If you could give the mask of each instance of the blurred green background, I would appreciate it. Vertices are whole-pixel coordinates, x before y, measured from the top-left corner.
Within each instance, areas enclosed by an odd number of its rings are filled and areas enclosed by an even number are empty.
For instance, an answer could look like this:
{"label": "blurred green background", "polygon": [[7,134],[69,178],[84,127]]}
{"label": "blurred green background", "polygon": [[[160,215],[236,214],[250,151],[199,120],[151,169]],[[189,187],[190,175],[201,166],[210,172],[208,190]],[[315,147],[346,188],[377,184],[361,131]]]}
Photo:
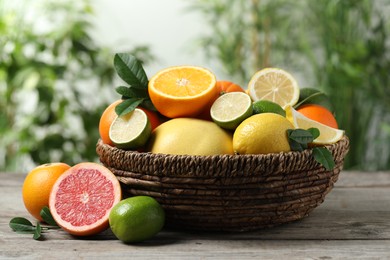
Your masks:
{"label": "blurred green background", "polygon": [[[175,52],[172,62],[185,52],[189,55],[205,58],[201,65],[216,71],[217,77],[237,82],[245,88],[251,76],[259,69],[272,66],[286,69],[298,78],[301,87],[312,87],[323,91],[330,96],[340,128],[345,129],[351,141],[351,148],[346,160],[345,169],[378,171],[390,170],[390,0],[299,0],[253,0],[243,1],[221,0],[193,0],[180,3],[180,15],[188,17],[195,14],[199,18],[190,22],[196,27],[183,25],[182,33],[194,31],[190,48],[169,50]],[[98,124],[100,116],[106,106],[119,97],[114,93],[118,78],[114,71],[112,61],[115,52],[126,51],[138,57],[147,66],[152,64],[161,66],[161,58],[158,53],[167,52],[155,44],[143,43],[142,35],[125,33],[122,37],[130,43],[124,48],[106,47],[94,40],[92,33],[96,17],[94,1],[63,1],[41,0],[39,5],[34,1],[24,1],[18,5],[9,5],[9,1],[0,0],[0,172],[25,172],[35,165],[48,162],[59,161],[74,164],[83,161],[98,161],[94,147],[98,138]],[[159,23],[159,18],[151,15],[147,18],[152,23]],[[165,1],[167,8],[180,1]],[[112,5],[121,5],[120,1],[111,1]],[[154,1],[146,0],[152,8]],[[141,21],[136,28],[143,28]],[[131,0],[126,6],[132,7]],[[175,16],[171,16],[176,25]]]}

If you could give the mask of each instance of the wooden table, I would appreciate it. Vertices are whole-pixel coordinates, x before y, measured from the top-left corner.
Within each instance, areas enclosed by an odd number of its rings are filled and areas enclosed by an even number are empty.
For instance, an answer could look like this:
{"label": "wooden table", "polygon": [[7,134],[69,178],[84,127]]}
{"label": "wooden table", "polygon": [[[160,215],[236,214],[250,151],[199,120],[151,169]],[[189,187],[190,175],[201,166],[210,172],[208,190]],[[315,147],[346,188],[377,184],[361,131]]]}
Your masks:
{"label": "wooden table", "polygon": [[24,175],[0,173],[0,259],[10,259],[14,258],[27,259],[130,259],[138,258],[151,259],[204,259],[208,258],[223,259],[341,259],[390,259],[390,172],[365,173],[359,172],[342,172],[336,186],[326,198],[324,203],[317,208],[307,217],[302,220],[275,228],[253,232],[232,234],[217,233],[180,232],[172,230],[164,230],[151,240],[135,245],[127,245],[116,239],[114,235],[108,230],[96,236],[82,239],[73,237],[60,230],[56,230],[45,233],[45,240],[37,241],[32,239],[32,235],[15,233],[9,228],[8,224],[11,218],[17,216],[25,217],[33,220],[24,208],[21,196],[21,191]]}

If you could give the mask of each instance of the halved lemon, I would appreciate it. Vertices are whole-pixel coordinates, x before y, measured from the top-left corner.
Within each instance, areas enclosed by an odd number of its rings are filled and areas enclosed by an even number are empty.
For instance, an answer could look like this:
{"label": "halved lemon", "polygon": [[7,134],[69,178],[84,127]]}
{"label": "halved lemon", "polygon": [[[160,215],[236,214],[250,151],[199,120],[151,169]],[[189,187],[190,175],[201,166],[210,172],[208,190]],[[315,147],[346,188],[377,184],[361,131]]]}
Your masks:
{"label": "halved lemon", "polygon": [[293,76],[289,73],[281,69],[275,68],[266,68],[259,71],[253,75],[250,81],[248,86],[248,90],[249,94],[254,101],[263,100],[268,100],[278,104],[284,109],[288,106],[291,105],[291,106],[296,104],[299,98],[299,94],[300,90],[297,82]]}
{"label": "halved lemon", "polygon": [[149,95],[153,104],[162,115],[172,118],[181,117],[193,117],[200,113],[205,106],[209,103],[211,99],[215,97],[217,93],[216,84],[216,78],[214,74],[207,69],[195,66],[177,66],[167,68],[159,72],[150,79],[148,87]]}
{"label": "halved lemon", "polygon": [[151,124],[146,114],[143,110],[136,108],[135,110],[125,115],[121,116],[117,116],[112,123],[109,130],[109,136],[112,141],[116,147],[123,149],[136,149],[141,147],[146,144],[150,136],[151,132]]}
{"label": "halved lemon", "polygon": [[289,106],[286,109],[286,118],[293,124],[295,128],[307,129],[312,128],[318,128],[320,132],[320,136],[316,138],[313,142],[315,144],[331,144],[335,143],[341,139],[344,135],[345,131],[327,126],[318,122],[308,118],[294,109],[293,107]]}

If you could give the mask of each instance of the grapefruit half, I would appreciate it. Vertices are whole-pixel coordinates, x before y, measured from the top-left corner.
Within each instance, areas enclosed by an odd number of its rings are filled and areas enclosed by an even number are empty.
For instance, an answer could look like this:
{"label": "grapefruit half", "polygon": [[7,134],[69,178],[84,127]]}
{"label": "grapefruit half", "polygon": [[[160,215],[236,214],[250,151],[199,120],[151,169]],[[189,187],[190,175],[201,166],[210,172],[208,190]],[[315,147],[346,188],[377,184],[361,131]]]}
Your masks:
{"label": "grapefruit half", "polygon": [[96,163],[85,162],[77,164],[69,169],[58,178],[54,185],[50,194],[49,203],[49,207],[52,215],[57,224],[70,234],[78,236],[84,236],[93,235],[105,230],[109,227],[109,215],[112,208],[120,201],[122,196],[120,184],[116,177],[110,170],[103,166]]}

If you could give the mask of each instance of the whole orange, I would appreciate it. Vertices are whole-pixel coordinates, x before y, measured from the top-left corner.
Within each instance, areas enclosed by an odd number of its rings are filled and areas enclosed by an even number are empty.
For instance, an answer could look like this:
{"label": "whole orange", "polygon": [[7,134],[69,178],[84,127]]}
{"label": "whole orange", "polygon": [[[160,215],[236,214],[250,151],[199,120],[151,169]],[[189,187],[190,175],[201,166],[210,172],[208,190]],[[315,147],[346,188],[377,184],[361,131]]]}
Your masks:
{"label": "whole orange", "polygon": [[[112,123],[115,119],[117,115],[115,111],[115,106],[122,102],[122,100],[117,100],[108,106],[103,112],[99,122],[99,133],[103,143],[113,146],[114,146],[113,142],[110,140],[109,135],[109,130]],[[160,123],[160,121],[159,117],[157,113],[147,109],[141,107],[137,107],[143,110],[146,114],[151,123],[152,130],[157,127]]]}
{"label": "whole orange", "polygon": [[307,104],[301,106],[297,108],[297,111],[309,118],[325,125],[338,129],[338,125],[336,120],[333,114],[326,108],[322,106],[315,104]]}
{"label": "whole orange", "polygon": [[56,181],[64,172],[70,168],[68,164],[57,162],[59,163],[50,163],[41,165],[35,168],[29,172],[24,181],[22,191],[23,201],[26,208],[30,214],[38,220],[41,221],[43,220],[40,214],[42,208],[49,205],[49,198],[51,190],[53,186]]}

